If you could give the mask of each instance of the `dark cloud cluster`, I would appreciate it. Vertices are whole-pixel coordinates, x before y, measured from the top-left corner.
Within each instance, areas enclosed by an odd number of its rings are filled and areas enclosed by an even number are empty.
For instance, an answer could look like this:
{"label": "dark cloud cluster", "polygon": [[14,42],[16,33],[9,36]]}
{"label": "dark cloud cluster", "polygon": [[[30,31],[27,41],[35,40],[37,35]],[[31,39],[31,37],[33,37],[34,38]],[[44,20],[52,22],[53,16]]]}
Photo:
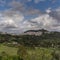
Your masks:
{"label": "dark cloud cluster", "polygon": [[60,22],[60,8],[57,9],[49,13],[50,17],[51,16],[59,22]]}

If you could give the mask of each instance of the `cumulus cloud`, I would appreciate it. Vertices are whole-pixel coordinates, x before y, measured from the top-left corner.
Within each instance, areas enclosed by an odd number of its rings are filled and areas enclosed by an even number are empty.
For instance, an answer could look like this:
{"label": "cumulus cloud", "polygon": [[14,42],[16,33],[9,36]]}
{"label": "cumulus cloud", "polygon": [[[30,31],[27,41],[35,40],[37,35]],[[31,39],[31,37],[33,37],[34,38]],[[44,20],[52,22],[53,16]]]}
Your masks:
{"label": "cumulus cloud", "polygon": [[35,3],[43,2],[47,0],[34,0]]}
{"label": "cumulus cloud", "polygon": [[49,15],[55,19],[59,22],[60,20],[60,8],[58,8],[54,10],[49,13]]}
{"label": "cumulus cloud", "polygon": [[31,22],[27,20],[25,21],[24,21],[22,25],[24,26],[20,27],[26,30],[30,29],[34,29],[38,26],[36,25]]}
{"label": "cumulus cloud", "polygon": [[10,6],[13,11],[24,11],[25,9],[25,4],[18,1],[11,1],[8,5]]}
{"label": "cumulus cloud", "polygon": [[48,13],[48,15],[51,11],[51,8],[47,8],[49,9],[46,9],[46,13]]}
{"label": "cumulus cloud", "polygon": [[52,2],[53,3],[54,3],[58,0],[51,0]]}
{"label": "cumulus cloud", "polygon": [[5,28],[17,28],[18,27],[15,22],[11,19],[9,17],[9,20],[5,20],[0,23],[0,27],[1,26]]}
{"label": "cumulus cloud", "polygon": [[[44,2],[47,1],[47,0],[34,0],[34,1],[36,4],[40,2]],[[48,1],[52,1],[50,2],[54,3],[58,0],[48,0]]]}
{"label": "cumulus cloud", "polygon": [[[37,9],[33,9],[35,8],[29,7],[27,9],[27,5],[24,3],[20,2],[16,0],[13,0],[7,5],[11,7],[9,10],[13,12],[7,12],[11,14],[12,14],[12,13],[17,11],[22,13],[23,14],[27,16],[30,15],[36,15],[40,13],[42,13]],[[22,2],[27,1],[31,1],[29,0],[25,0]]]}
{"label": "cumulus cloud", "polygon": [[28,8],[30,9],[26,10],[24,14],[27,15],[38,15],[43,13],[37,9],[30,8],[32,9]]}
{"label": "cumulus cloud", "polygon": [[21,22],[24,18],[23,14],[21,14],[21,13],[17,11],[7,10],[8,11],[1,12],[2,16],[4,16],[6,18],[10,18],[16,22]]}
{"label": "cumulus cloud", "polygon": [[[53,30],[59,31],[60,27],[60,24],[58,24],[57,20],[52,17],[48,14],[42,14],[44,15],[39,15],[39,16],[30,20],[25,20],[20,26],[22,27],[20,28],[24,30],[35,29],[42,29],[43,28],[51,31],[51,30],[55,31]],[[57,29],[56,30],[56,28],[57,28]]]}
{"label": "cumulus cloud", "polygon": [[4,13],[1,12],[0,15],[0,31],[8,31],[6,32],[10,31],[14,30],[13,31],[15,30],[16,31],[18,31],[20,28],[19,24],[24,20],[24,16],[20,14],[16,13],[18,12],[12,13],[13,14],[8,13],[8,11]]}
{"label": "cumulus cloud", "polygon": [[2,7],[6,4],[6,0],[0,0],[0,6],[2,6]]}
{"label": "cumulus cloud", "polygon": [[50,29],[54,26],[52,25],[56,25],[57,23],[58,22],[47,14],[43,14],[45,15],[42,15],[36,18],[31,20],[33,22],[37,23],[38,26],[36,27],[40,28],[44,28],[49,30]]}
{"label": "cumulus cloud", "polygon": [[[8,6],[12,7],[7,10],[0,12],[0,31],[12,32],[16,33],[31,29],[39,29],[44,28],[49,30],[53,30],[60,31],[60,8],[56,8],[58,9],[52,11],[51,8],[49,8],[45,11],[47,12],[41,12],[40,10],[32,8],[31,7],[27,8],[27,5],[26,7],[25,3],[27,1],[29,2],[33,0],[24,0],[25,2],[23,3],[19,2],[20,0],[19,1],[15,0],[12,0],[12,2],[9,2]],[[38,15],[33,18],[28,20],[27,19],[26,21],[25,16],[29,16],[29,15],[33,16],[31,15]],[[44,1],[47,1],[45,0],[34,0],[36,4],[37,3]]]}
{"label": "cumulus cloud", "polygon": [[[28,29],[41,29],[42,28],[55,31],[59,31],[60,29],[60,16],[59,18],[60,14],[59,16],[60,10],[58,9],[54,10],[56,11],[51,11],[51,9],[47,9],[46,12],[46,13],[40,15],[30,20],[24,22],[23,24],[23,28]],[[56,13],[56,14],[55,15],[55,13]],[[58,16],[57,17],[57,15],[58,15]]]}
{"label": "cumulus cloud", "polygon": [[[1,12],[0,15],[0,27],[1,29],[0,30],[3,31],[14,32],[15,33],[22,32],[26,30],[33,29],[39,29],[43,28],[48,30],[52,30],[55,31],[53,30],[60,31],[60,22],[57,22],[60,21],[60,19],[59,21],[58,18],[55,13],[57,13],[58,16],[60,16],[59,14],[60,10],[58,9],[54,10],[56,11],[50,11],[52,10],[48,9],[47,8],[46,13],[40,13],[37,17],[27,20],[25,19],[23,14],[19,13],[20,12],[10,10],[9,12],[9,10],[4,12]],[[54,16],[54,14],[55,14],[55,15]]]}

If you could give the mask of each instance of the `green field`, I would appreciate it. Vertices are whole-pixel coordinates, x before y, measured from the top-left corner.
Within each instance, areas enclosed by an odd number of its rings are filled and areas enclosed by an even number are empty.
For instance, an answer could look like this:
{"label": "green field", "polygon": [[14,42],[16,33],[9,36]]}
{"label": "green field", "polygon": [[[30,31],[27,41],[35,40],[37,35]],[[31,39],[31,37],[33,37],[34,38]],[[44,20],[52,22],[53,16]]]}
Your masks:
{"label": "green field", "polygon": [[5,52],[10,55],[16,55],[17,53],[17,48],[13,47],[9,47],[2,44],[0,44],[0,53],[4,51]]}
{"label": "green field", "polygon": [[[57,56],[60,56],[60,52],[59,49],[55,49],[55,48],[43,48],[41,47],[39,48],[37,47],[35,49],[29,48],[29,49],[28,48],[26,49],[27,53],[29,54],[27,55],[26,60],[52,60],[52,58],[55,58],[56,56],[54,56],[54,54],[56,55],[57,54]],[[9,47],[4,45],[4,44],[0,44],[0,54],[3,52],[7,53],[9,56],[17,56],[17,50],[19,49],[15,47]],[[56,51],[54,52],[54,51]],[[55,52],[57,52],[55,53]],[[53,52],[54,52],[54,53]],[[53,53],[53,54],[52,54]],[[56,59],[57,60],[57,59]]]}

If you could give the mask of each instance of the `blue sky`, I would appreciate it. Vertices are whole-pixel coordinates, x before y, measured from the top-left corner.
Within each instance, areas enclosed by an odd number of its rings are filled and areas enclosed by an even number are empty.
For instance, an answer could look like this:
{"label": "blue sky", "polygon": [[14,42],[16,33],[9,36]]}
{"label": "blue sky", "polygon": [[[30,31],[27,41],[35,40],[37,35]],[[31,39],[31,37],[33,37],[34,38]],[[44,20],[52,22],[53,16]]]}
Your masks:
{"label": "blue sky", "polygon": [[[25,0],[15,0],[17,2],[24,3],[24,4],[27,8],[31,7],[35,9],[40,9],[38,10],[44,11],[48,8],[55,9],[59,7],[60,7],[60,0],[36,0],[39,2],[35,2],[35,0],[30,0],[32,1],[27,0],[23,1]],[[0,10],[5,10],[11,8],[11,6],[7,5],[13,1],[13,0],[1,0],[0,3]],[[26,1],[26,2],[25,3],[25,1]],[[3,6],[2,7],[2,5],[3,5]]]}
{"label": "blue sky", "polygon": [[59,31],[60,31],[60,0],[0,0],[0,27],[1,27],[0,31],[2,31],[14,33],[19,33],[20,31],[24,32],[23,31],[31,29],[39,29],[43,28],[48,30]]}
{"label": "blue sky", "polygon": [[28,3],[27,4],[28,7],[32,6],[34,8],[38,9],[42,11],[47,10],[45,9],[50,8],[55,9],[60,6],[60,0],[56,0],[54,3],[52,0],[51,1],[49,0],[45,0],[47,1],[43,1],[36,3],[33,1],[32,1]]}

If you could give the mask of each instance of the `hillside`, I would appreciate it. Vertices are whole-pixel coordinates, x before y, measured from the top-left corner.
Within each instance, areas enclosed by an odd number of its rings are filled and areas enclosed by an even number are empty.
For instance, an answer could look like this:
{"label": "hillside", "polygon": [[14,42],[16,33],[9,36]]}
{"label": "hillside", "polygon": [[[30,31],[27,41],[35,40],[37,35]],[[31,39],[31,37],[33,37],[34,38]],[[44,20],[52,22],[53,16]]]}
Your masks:
{"label": "hillside", "polygon": [[[18,44],[21,44],[25,46],[40,46],[40,47],[48,47],[49,46],[49,47],[52,47],[52,43],[54,46],[58,46],[59,45],[60,46],[60,32],[50,32],[46,30],[30,30],[25,32],[25,31],[23,35],[0,34],[0,43],[8,43],[8,44],[12,44],[15,45],[15,44],[18,45]],[[39,33],[39,35],[37,35]],[[28,34],[27,34],[28,33]],[[37,33],[37,34],[36,34]],[[41,34],[40,34],[41,33]]]}
{"label": "hillside", "polygon": [[24,34],[29,35],[34,35],[39,36],[43,34],[44,33],[51,33],[47,30],[43,29],[38,29],[40,30],[29,30],[24,32]]}

